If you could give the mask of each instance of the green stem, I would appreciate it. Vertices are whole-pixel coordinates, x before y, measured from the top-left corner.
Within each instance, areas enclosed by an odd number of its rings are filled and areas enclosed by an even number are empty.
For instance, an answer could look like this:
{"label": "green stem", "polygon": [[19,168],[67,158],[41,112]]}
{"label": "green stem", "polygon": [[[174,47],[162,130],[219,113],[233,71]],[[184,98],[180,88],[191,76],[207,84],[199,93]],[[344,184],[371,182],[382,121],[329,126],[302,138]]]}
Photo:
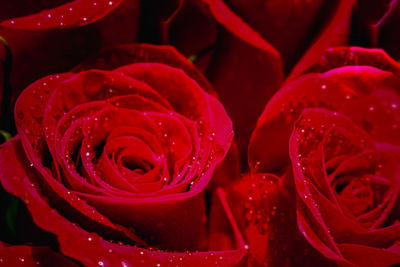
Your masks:
{"label": "green stem", "polygon": [[4,37],[0,36],[0,40],[4,45],[6,51],[6,55],[4,61],[2,61],[4,73],[3,71],[4,78],[3,81],[3,93],[1,105],[2,116],[1,121],[1,125],[11,128],[6,130],[12,130],[13,125],[12,120],[12,115],[10,111],[10,108],[12,93],[10,82],[10,77],[12,66],[12,55],[11,50],[8,43],[5,39]]}

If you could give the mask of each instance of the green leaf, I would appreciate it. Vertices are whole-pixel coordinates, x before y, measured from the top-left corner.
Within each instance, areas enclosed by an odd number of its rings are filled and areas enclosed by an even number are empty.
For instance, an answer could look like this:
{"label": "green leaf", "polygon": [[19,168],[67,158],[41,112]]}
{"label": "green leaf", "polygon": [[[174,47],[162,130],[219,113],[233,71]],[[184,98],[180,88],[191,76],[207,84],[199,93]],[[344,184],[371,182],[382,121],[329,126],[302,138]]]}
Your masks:
{"label": "green leaf", "polygon": [[[1,125],[13,125],[12,118],[12,113],[10,105],[12,96],[12,89],[10,83],[10,76],[12,68],[12,55],[11,50],[8,43],[4,37],[0,36],[0,40],[4,45],[6,51],[5,58],[0,62],[3,66],[3,85],[2,100],[0,104],[2,116],[0,121]],[[1,133],[7,140],[8,136]]]}
{"label": "green leaf", "polygon": [[5,141],[9,141],[12,137],[12,136],[9,132],[2,130],[0,130],[0,134],[2,135],[5,140]]}
{"label": "green leaf", "polygon": [[5,213],[5,217],[7,226],[12,234],[16,235],[16,222],[18,213],[19,205],[19,201],[17,198],[13,197],[10,201]]}
{"label": "green leaf", "polygon": [[4,37],[0,36],[0,41],[2,41],[5,45],[8,49],[9,47],[8,42],[6,41]]}
{"label": "green leaf", "polygon": [[187,58],[189,62],[190,61],[192,63],[194,63],[197,59],[197,55],[192,55]]}

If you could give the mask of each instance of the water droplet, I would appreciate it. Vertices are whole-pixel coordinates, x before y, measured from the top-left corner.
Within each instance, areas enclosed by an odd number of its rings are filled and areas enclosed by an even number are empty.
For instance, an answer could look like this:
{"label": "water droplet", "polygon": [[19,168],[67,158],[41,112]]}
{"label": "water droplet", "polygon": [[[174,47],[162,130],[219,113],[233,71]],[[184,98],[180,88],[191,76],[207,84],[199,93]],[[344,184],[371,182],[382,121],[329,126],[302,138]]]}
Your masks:
{"label": "water droplet", "polygon": [[369,111],[374,111],[375,109],[375,107],[374,106],[370,106],[369,109]]}
{"label": "water droplet", "polygon": [[98,265],[100,266],[104,266],[104,265],[103,261],[98,261]]}
{"label": "water droplet", "polygon": [[326,90],[326,85],[324,83],[322,86],[321,84],[321,89],[324,90]]}

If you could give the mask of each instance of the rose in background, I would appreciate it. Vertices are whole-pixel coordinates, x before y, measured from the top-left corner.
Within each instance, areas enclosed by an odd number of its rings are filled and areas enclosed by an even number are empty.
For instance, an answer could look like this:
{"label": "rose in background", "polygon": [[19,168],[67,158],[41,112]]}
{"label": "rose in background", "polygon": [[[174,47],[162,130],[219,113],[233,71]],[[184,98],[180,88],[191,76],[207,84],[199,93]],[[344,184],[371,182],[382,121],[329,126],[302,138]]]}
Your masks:
{"label": "rose in background", "polygon": [[131,63],[111,71],[103,70],[81,70],[76,73],[66,73],[47,76],[31,84],[20,96],[16,105],[16,123],[19,135],[3,145],[0,150],[1,180],[4,189],[23,200],[31,214],[35,225],[56,236],[61,253],[86,265],[121,265],[126,266],[168,264],[187,266],[232,266],[244,263],[244,249],[208,252],[207,217],[204,196],[205,188],[209,183],[215,168],[227,154],[233,137],[231,122],[221,104],[212,96],[204,91],[213,92],[204,77],[189,62],[170,47],[158,47],[146,45],[136,45],[130,49]]}
{"label": "rose in background", "polygon": [[400,123],[400,66],[381,50],[342,47],[327,50],[319,62],[308,69],[307,73],[287,84],[270,100],[259,120],[250,142],[249,155],[250,175],[234,185],[228,193],[228,199],[249,246],[251,257],[250,261],[255,267],[266,263],[270,266],[297,265],[315,266],[340,264],[346,266],[387,266],[400,263],[400,251],[398,246],[400,239],[399,209],[400,159],[399,149]]}
{"label": "rose in background", "polygon": [[12,112],[16,99],[21,91],[33,81],[51,73],[64,72],[69,70],[88,56],[97,51],[102,47],[137,41],[139,29],[139,20],[140,4],[138,0],[108,1],[100,0],[94,1],[90,0],[68,1],[63,0],[53,1],[7,1],[0,2],[0,35],[5,42],[0,42],[0,57],[1,61],[0,74],[0,93],[2,109],[1,121],[2,129],[13,131]]}
{"label": "rose in background", "polygon": [[[169,9],[157,17],[153,7],[164,1],[147,1],[148,8],[144,14],[149,17],[151,31],[147,32],[148,41],[154,42],[171,43],[187,56],[198,55],[199,65],[215,88],[234,123],[234,128],[242,156],[245,157],[249,138],[259,116],[268,100],[279,88],[284,78],[293,79],[317,60],[326,48],[347,43],[349,35],[351,12],[356,1],[276,1],[272,0],[248,1],[229,1],[215,0],[193,1],[170,1]],[[156,17],[151,19],[151,14]]]}

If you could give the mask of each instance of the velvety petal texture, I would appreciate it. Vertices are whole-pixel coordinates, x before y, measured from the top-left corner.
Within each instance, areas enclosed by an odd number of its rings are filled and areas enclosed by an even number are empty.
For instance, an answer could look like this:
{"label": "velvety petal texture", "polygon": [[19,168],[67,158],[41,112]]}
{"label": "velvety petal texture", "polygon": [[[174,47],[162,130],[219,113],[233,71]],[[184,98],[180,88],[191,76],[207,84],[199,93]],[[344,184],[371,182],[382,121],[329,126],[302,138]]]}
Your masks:
{"label": "velvety petal texture", "polygon": [[[326,50],[320,60],[309,68],[304,75],[285,85],[270,101],[259,119],[249,147],[249,163],[251,171],[247,186],[235,185],[231,191],[231,201],[238,206],[233,210],[237,218],[246,218],[243,214],[248,214],[250,219],[238,219],[249,244],[260,243],[265,249],[256,250],[253,245],[249,247],[251,256],[257,264],[269,263],[273,266],[283,266],[286,254],[289,262],[316,266],[338,264],[346,266],[388,266],[400,263],[399,239],[399,163],[400,86],[399,65],[381,50],[352,47],[343,47]],[[280,246],[284,248],[284,255],[272,248],[279,246],[273,239],[280,235]],[[261,227],[265,224],[265,230],[256,237],[250,227]],[[279,220],[266,219],[272,214],[280,214]],[[274,255],[281,255],[277,261],[271,260]],[[239,201],[247,196],[252,191],[247,201]]]}
{"label": "velvety petal texture", "polygon": [[[134,64],[123,66],[114,70],[86,70],[78,72],[50,75],[32,84],[20,95],[15,110],[19,137],[3,145],[0,151],[1,166],[13,166],[9,169],[2,168],[1,182],[6,190],[25,200],[36,224],[42,228],[56,235],[63,253],[88,265],[96,263],[114,265],[135,266],[141,263],[147,266],[166,263],[187,266],[215,265],[232,266],[243,260],[244,250],[186,253],[182,251],[208,251],[206,235],[206,215],[204,199],[204,191],[212,176],[215,168],[227,154],[233,137],[232,125],[221,104],[212,96],[205,92],[196,80],[208,85],[190,63],[186,63],[174,53],[164,57],[162,51],[169,48],[160,48],[152,60],[144,57],[133,60]],[[154,46],[140,45],[135,51],[143,56],[157,50]],[[168,61],[176,64],[167,65]],[[169,252],[158,252],[162,249]]]}
{"label": "velvety petal texture", "polygon": [[246,152],[251,132],[255,127],[256,121],[267,102],[280,87],[285,75],[288,81],[298,76],[318,59],[327,47],[347,44],[351,13],[355,1],[283,1],[267,1],[203,0],[209,11],[222,28],[219,32],[210,66],[207,72],[207,76],[221,97],[221,100],[234,122],[234,127],[242,157],[246,159]]}
{"label": "velvety petal texture", "polygon": [[70,266],[77,267],[80,265],[69,258],[55,252],[47,247],[40,247],[24,245],[11,245],[0,243],[0,266],[43,266],[48,267],[56,265],[59,266]]}

